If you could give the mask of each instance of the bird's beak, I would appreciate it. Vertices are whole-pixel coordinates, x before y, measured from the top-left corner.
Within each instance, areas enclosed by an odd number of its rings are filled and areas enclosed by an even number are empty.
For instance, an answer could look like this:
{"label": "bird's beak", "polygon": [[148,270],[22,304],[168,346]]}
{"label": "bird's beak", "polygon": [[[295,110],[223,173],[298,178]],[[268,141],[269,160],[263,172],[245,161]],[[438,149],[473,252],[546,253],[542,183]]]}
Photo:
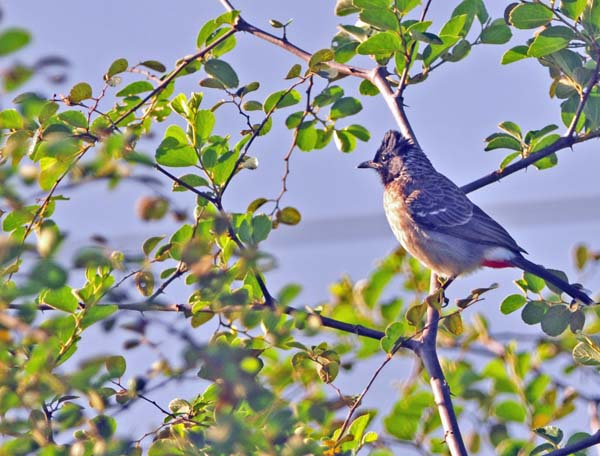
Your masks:
{"label": "bird's beak", "polygon": [[367,168],[378,169],[382,166],[380,164],[371,160],[369,160],[364,162],[363,162],[358,165],[357,168]]}

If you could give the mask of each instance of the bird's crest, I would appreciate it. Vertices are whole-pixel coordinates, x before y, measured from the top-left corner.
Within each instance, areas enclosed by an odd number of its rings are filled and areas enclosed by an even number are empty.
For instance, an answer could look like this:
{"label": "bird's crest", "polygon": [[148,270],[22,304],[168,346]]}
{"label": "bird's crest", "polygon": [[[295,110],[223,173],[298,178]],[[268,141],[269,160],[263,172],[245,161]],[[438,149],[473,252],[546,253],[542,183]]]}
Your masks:
{"label": "bird's crest", "polygon": [[402,156],[415,147],[411,140],[403,136],[400,132],[393,130],[389,130],[384,136],[380,147],[376,153],[374,160],[376,162],[383,162],[391,156]]}

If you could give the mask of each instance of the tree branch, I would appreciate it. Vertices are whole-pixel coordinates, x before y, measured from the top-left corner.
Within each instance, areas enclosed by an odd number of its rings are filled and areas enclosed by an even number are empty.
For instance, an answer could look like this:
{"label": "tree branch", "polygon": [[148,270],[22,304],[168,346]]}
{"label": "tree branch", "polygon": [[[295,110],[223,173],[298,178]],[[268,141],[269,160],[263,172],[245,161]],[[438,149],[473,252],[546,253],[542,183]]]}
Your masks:
{"label": "tree branch", "polygon": [[149,100],[161,92],[189,65],[193,62],[201,58],[231,36],[236,33],[236,29],[232,28],[216,40],[206,47],[198,52],[184,58],[178,66],[157,86],[140,101],[126,111],[114,121],[114,125],[118,125],[123,120],[142,106]]}
{"label": "tree branch", "polygon": [[[445,433],[445,439],[452,456],[467,456],[467,451],[461,433],[451,399],[450,390],[443,373],[437,352],[436,343],[438,327],[440,316],[439,312],[434,306],[429,305],[427,311],[427,316],[426,325],[422,335],[421,342],[417,353],[420,357],[427,372],[430,378],[430,384],[442,423]],[[430,285],[430,295],[438,292],[440,286],[438,280],[437,275],[432,273]]]}
{"label": "tree branch", "polygon": [[[344,75],[353,76],[368,80],[378,88],[400,129],[402,133],[413,141],[418,146],[418,142],[404,111],[403,99],[401,93],[395,93],[386,78],[388,74],[387,69],[379,66],[371,70],[331,61],[326,64],[339,73]],[[310,61],[312,54],[297,46],[285,38],[280,38],[272,34],[249,23],[239,16],[235,26],[236,30],[248,33],[277,46],[295,55],[306,62]],[[227,11],[233,11],[234,7],[229,0],[219,0]]]}
{"label": "tree branch", "polygon": [[571,455],[579,451],[583,450],[600,443],[600,430],[594,434],[590,436],[577,442],[546,454],[545,456],[566,456]]}
{"label": "tree branch", "polygon": [[394,92],[387,79],[388,72],[385,67],[378,66],[371,71],[367,79],[377,87],[398,125],[403,136],[410,138],[417,147],[419,144],[404,110],[403,97],[400,91]]}
{"label": "tree branch", "polygon": [[600,137],[600,130],[596,130],[584,135],[576,136],[564,136],[560,138],[552,144],[508,166],[501,170],[496,170],[461,187],[461,190],[466,193],[470,193],[495,182],[499,181],[503,178],[508,176],[562,149],[571,147],[575,144],[594,138]]}

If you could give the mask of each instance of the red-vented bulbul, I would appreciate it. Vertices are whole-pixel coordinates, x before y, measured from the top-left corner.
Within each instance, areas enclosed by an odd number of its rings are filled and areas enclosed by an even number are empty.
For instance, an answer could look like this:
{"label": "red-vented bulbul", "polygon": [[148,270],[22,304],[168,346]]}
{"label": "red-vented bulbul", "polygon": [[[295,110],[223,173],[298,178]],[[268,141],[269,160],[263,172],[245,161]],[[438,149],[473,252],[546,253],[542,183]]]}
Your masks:
{"label": "red-vented bulbul", "polygon": [[594,301],[579,288],[566,282],[541,266],[531,262],[523,257],[522,253],[526,253],[503,227],[472,202],[457,185],[436,170],[421,149],[396,131],[388,131],[373,160],[361,163],[358,167],[376,169],[384,184],[384,209],[391,229],[404,248],[413,256],[438,275],[445,276],[448,284],[458,276],[484,266],[495,268],[516,267],[536,275],[572,297],[586,304],[590,304]]}

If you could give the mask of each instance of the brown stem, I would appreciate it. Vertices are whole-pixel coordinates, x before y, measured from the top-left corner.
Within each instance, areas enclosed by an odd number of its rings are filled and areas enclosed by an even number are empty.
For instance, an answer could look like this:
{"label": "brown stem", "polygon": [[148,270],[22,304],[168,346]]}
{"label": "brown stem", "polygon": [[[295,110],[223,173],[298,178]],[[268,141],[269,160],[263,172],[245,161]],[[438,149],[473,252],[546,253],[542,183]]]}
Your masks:
{"label": "brown stem", "polygon": [[161,92],[189,65],[193,62],[201,58],[213,49],[231,36],[236,33],[236,29],[232,28],[212,43],[200,51],[192,55],[185,57],[181,62],[165,79],[140,101],[130,108],[113,122],[116,126],[123,120],[142,106],[149,100]]}
{"label": "brown stem", "polygon": [[[437,339],[438,325],[440,318],[439,311],[433,306],[429,304],[427,312],[426,329],[423,331],[418,353],[430,378],[430,384],[445,433],[445,439],[452,456],[467,456],[467,451],[461,433],[453,406],[449,387],[447,383],[438,357],[436,345]],[[436,274],[432,274],[430,285],[430,295],[436,293],[440,286]]]}

